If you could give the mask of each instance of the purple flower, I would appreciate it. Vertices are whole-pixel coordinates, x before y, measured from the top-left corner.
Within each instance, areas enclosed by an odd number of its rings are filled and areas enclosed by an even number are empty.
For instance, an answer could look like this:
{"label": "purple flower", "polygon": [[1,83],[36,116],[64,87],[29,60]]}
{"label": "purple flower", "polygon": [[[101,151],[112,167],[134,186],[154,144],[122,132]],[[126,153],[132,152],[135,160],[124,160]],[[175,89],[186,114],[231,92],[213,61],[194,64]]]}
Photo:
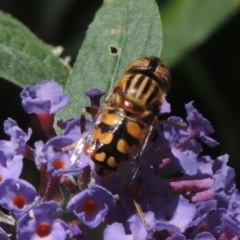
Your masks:
{"label": "purple flower", "polygon": [[104,219],[110,208],[114,207],[114,201],[111,193],[106,190],[100,186],[98,185],[92,185],[94,184],[90,185],[88,189],[86,189],[72,198],[69,202],[67,206],[67,208],[72,210],[77,217],[85,224],[90,228],[94,228],[98,226]]}
{"label": "purple flower", "polygon": [[22,103],[24,110],[28,113],[44,114],[45,113],[54,114],[64,107],[67,103],[69,99],[68,95],[64,94],[63,89],[63,87],[53,80],[47,80],[39,82],[35,87],[34,87],[27,85],[24,87],[20,95],[22,99]]}
{"label": "purple flower", "polygon": [[34,207],[31,213],[27,214],[20,219],[18,223],[17,230],[17,240],[26,239],[38,240],[41,239],[51,239],[66,240],[67,233],[71,233],[68,225],[62,221],[56,219],[57,217],[62,211],[59,205],[55,201],[50,201]]}
{"label": "purple flower", "polygon": [[32,185],[27,182],[23,180],[18,179],[14,179],[8,178],[0,184],[0,202],[1,206],[7,209],[18,218],[22,216],[27,211],[28,211],[30,206],[37,200],[36,198],[37,194],[35,189]]}

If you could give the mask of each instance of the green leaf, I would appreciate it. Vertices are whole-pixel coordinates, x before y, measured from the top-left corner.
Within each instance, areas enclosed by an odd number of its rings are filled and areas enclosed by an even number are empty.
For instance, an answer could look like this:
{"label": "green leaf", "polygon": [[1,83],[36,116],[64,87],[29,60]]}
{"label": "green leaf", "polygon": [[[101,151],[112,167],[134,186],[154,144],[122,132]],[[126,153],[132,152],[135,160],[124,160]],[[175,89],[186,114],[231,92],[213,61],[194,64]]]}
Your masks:
{"label": "green leaf", "polygon": [[71,100],[69,105],[57,115],[57,118],[68,119],[74,116],[78,116],[83,108],[89,105],[89,100],[84,94],[85,91],[92,88],[97,88],[106,92],[106,95],[112,87],[115,81],[123,75],[126,65],[131,61],[138,57],[151,55],[160,56],[162,44],[162,37],[160,17],[157,5],[154,0],[105,0],[103,5],[97,13],[93,22],[89,27],[86,37],[81,48],[76,62],[73,69],[73,72],[66,85],[66,91],[70,94]]}
{"label": "green leaf", "polygon": [[64,84],[69,75],[70,70],[63,61],[53,54],[54,49],[53,47],[42,42],[24,26],[9,15],[0,11],[0,77],[1,77],[19,86],[22,86],[26,84],[35,85],[39,81],[45,79],[55,79],[60,83]]}
{"label": "green leaf", "polygon": [[184,55],[198,45],[205,41],[209,37],[227,20],[235,13],[239,10],[239,3],[235,0],[196,0],[170,0],[161,9],[161,15],[164,34],[163,42],[164,46],[161,58],[166,61],[167,67],[172,66]]}

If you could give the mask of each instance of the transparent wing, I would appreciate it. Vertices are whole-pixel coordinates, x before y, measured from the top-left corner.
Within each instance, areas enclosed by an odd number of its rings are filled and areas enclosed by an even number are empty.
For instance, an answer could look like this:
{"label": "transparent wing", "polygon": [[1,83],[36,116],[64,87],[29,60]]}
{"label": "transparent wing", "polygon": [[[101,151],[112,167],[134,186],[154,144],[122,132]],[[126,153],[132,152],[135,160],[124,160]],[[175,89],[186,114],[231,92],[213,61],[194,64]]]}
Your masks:
{"label": "transparent wing", "polygon": [[149,140],[151,136],[153,128],[153,126],[150,126],[146,135],[145,139],[143,143],[136,153],[134,155],[129,163],[122,167],[118,172],[121,177],[122,181],[121,181],[126,187],[126,183],[127,183],[127,187],[129,187],[133,184],[135,179],[137,179],[136,177],[138,173],[140,165],[141,165],[142,159],[143,154]]}
{"label": "transparent wing", "polygon": [[[110,107],[105,106],[101,107],[97,115],[96,115],[94,120],[90,126],[82,135],[75,145],[73,152],[71,156],[71,163],[73,164],[77,162],[77,161],[81,161],[80,156],[83,151],[87,156],[91,157],[92,153],[104,145],[100,142],[96,140],[96,131],[99,127],[99,125],[103,116],[103,112],[105,111],[106,113],[106,109]],[[121,120],[116,124],[113,126],[111,126],[111,133],[114,134],[114,133],[122,123],[123,116],[121,116]]]}

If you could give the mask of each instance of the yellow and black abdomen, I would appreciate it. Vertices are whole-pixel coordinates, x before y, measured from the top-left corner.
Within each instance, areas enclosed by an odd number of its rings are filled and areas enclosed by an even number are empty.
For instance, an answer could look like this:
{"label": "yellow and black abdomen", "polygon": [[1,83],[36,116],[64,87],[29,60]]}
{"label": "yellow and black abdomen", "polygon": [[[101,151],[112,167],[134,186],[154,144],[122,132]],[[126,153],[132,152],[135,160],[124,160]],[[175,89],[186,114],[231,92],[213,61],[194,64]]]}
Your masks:
{"label": "yellow and black abdomen", "polygon": [[99,115],[100,119],[95,127],[95,131],[93,140],[93,144],[95,147],[91,157],[96,164],[96,172],[100,175],[106,175],[110,171],[116,171],[117,169],[133,159],[134,155],[138,152],[145,140],[148,134],[149,130],[149,126],[139,122],[133,120],[127,117],[124,112],[116,108],[113,109],[109,108],[103,108]]}

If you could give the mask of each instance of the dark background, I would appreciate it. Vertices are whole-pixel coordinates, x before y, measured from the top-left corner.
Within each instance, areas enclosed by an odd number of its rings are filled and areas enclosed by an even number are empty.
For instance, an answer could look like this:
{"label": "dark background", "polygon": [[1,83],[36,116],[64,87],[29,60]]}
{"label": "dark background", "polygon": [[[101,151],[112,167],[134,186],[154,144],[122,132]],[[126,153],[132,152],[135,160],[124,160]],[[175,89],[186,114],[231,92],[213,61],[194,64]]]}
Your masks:
{"label": "dark background", "polygon": [[[168,99],[172,107],[172,115],[176,115],[185,118],[186,114],[183,105],[194,99],[194,105],[212,124],[216,132],[211,136],[215,139],[220,142],[220,146],[213,149],[204,146],[204,154],[211,154],[212,158],[227,153],[230,155],[229,165],[235,168],[238,187],[240,187],[240,161],[239,155],[240,151],[240,58],[240,15],[239,12],[219,27],[217,31],[203,43],[181,58],[171,69],[173,84]],[[57,0],[43,0],[39,1],[25,0],[0,0],[0,10],[4,11],[11,14],[25,25],[42,40],[53,45],[62,45],[65,49],[64,56],[70,55],[73,63],[83,40],[88,26],[94,18],[94,14],[103,2],[99,0],[69,0],[65,1]],[[0,125],[8,117],[14,118],[25,131],[28,126],[34,127],[34,135],[32,141],[44,138],[37,120],[34,116],[29,116],[23,112],[19,95],[21,89],[3,79],[0,83]],[[206,80],[210,82],[213,88],[210,92],[205,90],[204,86],[196,87],[188,83],[193,79],[199,81]],[[8,139],[1,129],[0,134],[2,139]],[[29,173],[28,176],[30,179],[33,173]],[[160,7],[165,1],[161,1]],[[164,32],[164,21],[163,24],[163,34]],[[164,41],[164,45],[168,44]]]}

